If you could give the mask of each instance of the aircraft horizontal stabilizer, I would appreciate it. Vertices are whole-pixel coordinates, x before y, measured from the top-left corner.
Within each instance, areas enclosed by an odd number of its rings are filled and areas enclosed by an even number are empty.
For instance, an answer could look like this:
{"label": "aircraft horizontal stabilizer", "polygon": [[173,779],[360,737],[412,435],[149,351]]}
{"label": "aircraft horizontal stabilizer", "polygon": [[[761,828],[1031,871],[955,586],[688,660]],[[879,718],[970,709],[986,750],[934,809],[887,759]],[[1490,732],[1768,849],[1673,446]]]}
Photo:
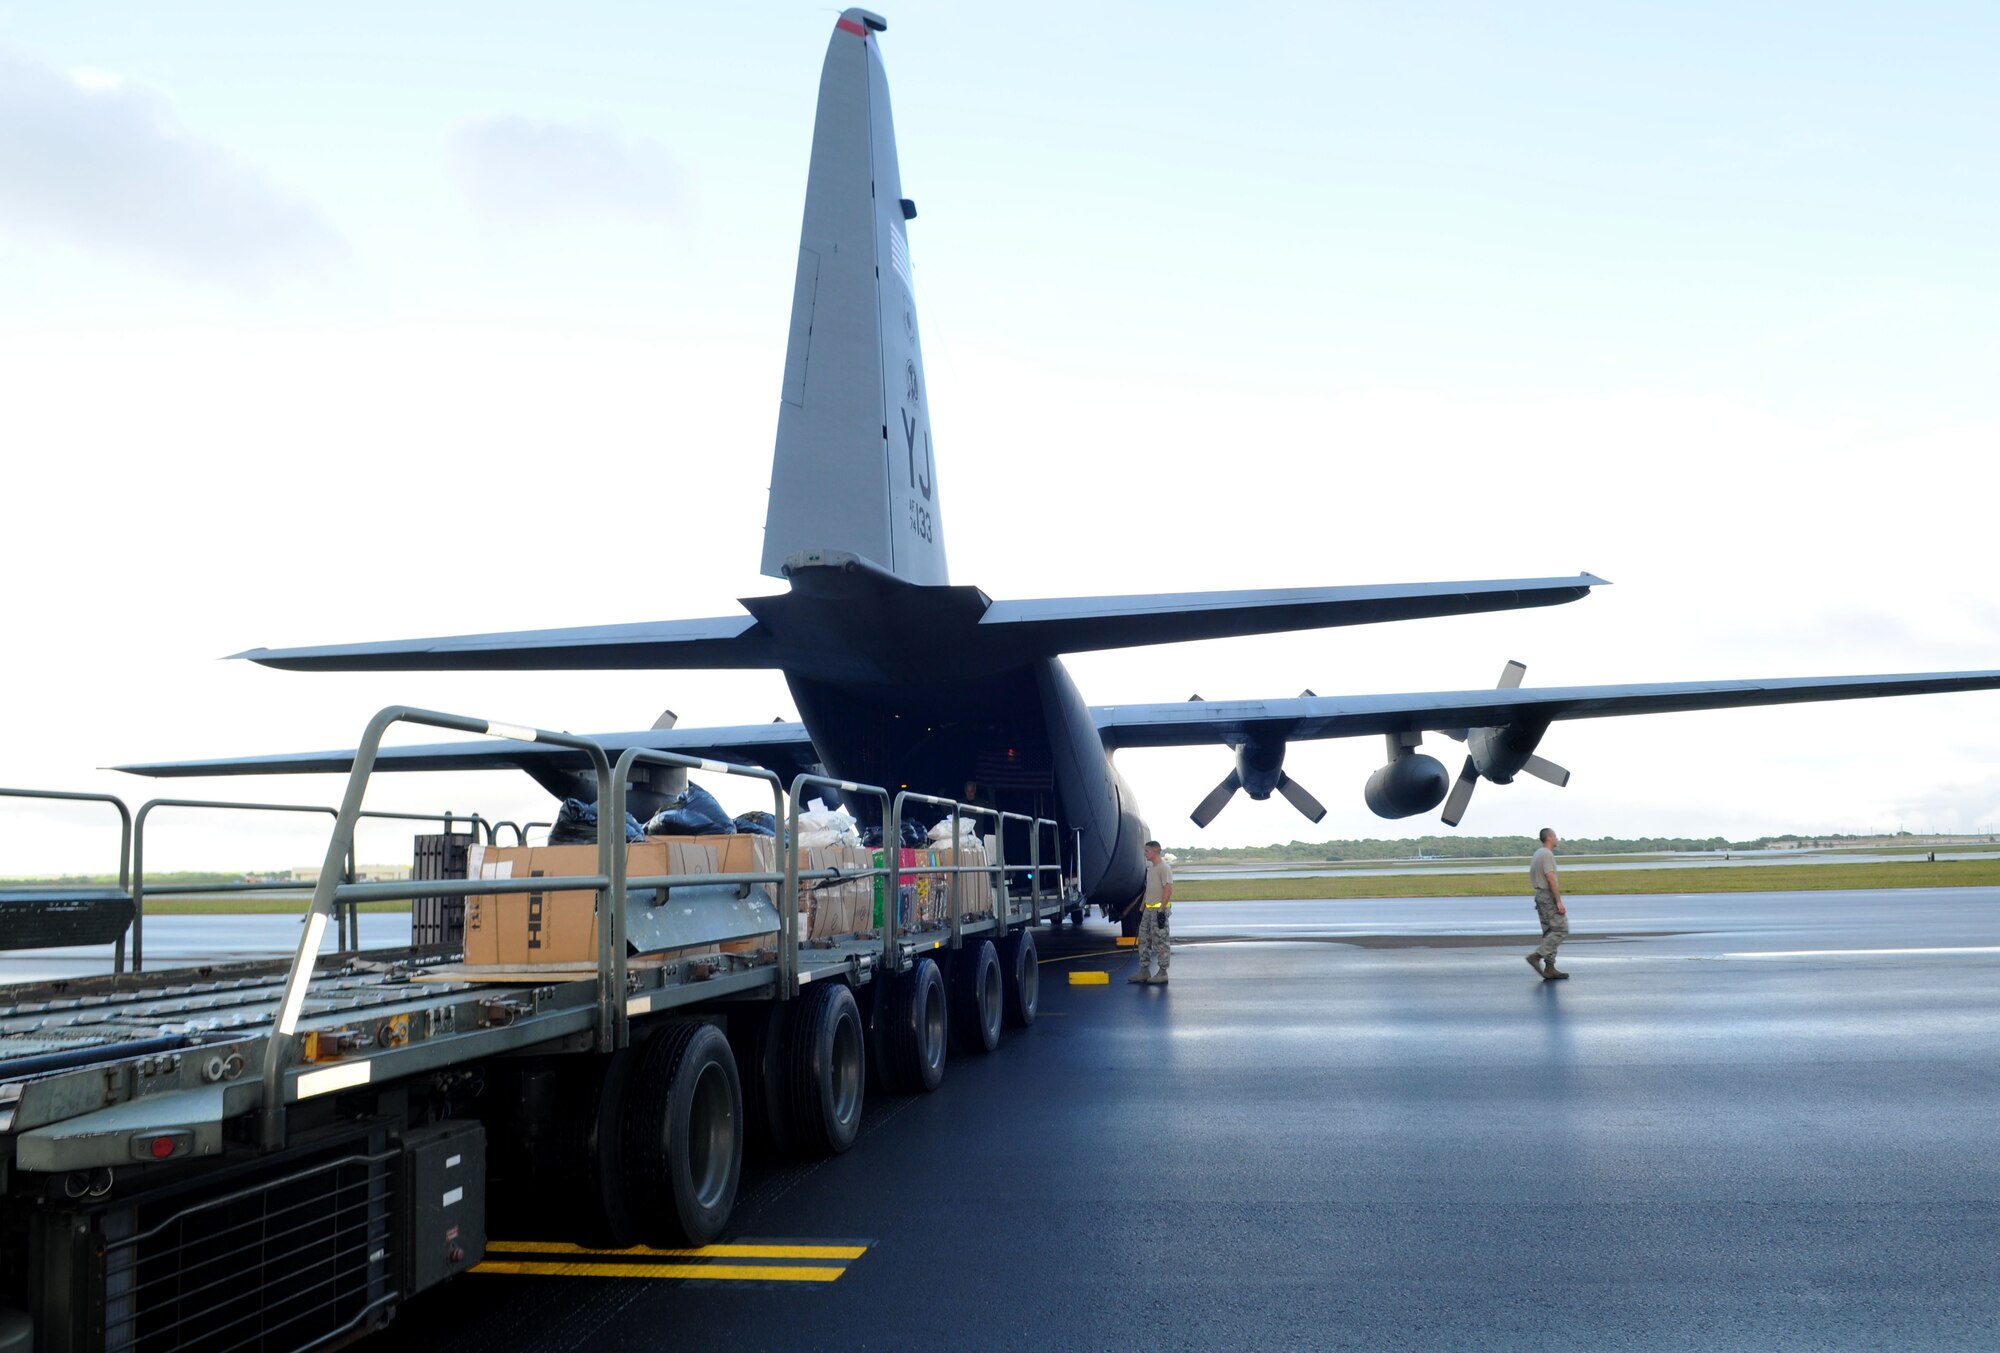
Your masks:
{"label": "aircraft horizontal stabilizer", "polygon": [[1586,573],[1567,577],[1073,598],[992,602],[978,622],[982,638],[1040,656],[1464,614],[1560,604],[1579,599],[1606,581]]}
{"label": "aircraft horizontal stabilizer", "polygon": [[278,649],[257,648],[230,656],[281,669],[332,671],[702,669],[742,669],[776,667],[775,654],[752,616],[603,625]]}
{"label": "aircraft horizontal stabilizer", "polygon": [[1304,740],[1553,722],[1572,719],[2000,689],[2000,669],[1965,672],[1535,688],[1494,688],[1466,691],[1238,701],[1197,701],[1093,708],[1091,712],[1106,748],[1175,746]]}
{"label": "aircraft horizontal stabilizer", "polygon": [[[595,735],[613,760],[633,746],[768,767],[782,774],[817,759],[804,727],[795,721],[690,729],[661,729]],[[376,761],[378,771],[456,771],[500,768],[570,770],[588,768],[588,759],[581,751],[545,744],[495,739],[382,748]],[[127,773],[162,778],[308,773],[345,773],[352,769],[353,750],[332,751],[127,765],[114,768]]]}

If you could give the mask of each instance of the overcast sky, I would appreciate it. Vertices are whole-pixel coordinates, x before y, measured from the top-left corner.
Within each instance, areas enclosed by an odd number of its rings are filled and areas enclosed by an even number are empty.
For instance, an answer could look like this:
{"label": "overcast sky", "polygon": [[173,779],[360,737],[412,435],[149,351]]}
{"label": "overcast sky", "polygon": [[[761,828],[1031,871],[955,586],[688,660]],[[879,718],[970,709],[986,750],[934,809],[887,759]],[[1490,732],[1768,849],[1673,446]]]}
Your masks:
{"label": "overcast sky", "polygon": [[[2000,12],[1988,5],[1337,5],[992,7],[906,3],[881,40],[895,101],[953,579],[998,597],[1598,573],[1616,585],[1555,609],[1081,657],[1070,666],[1092,702],[1479,687],[1517,657],[1537,684],[2000,667],[2000,603],[1992,588],[2000,343]],[[645,728],[668,705],[690,726],[795,715],[777,674],[288,674],[216,659],[249,647],[714,614],[778,585],[756,573],[817,78],[835,11],[812,5],[0,4],[0,412],[8,711],[2,784],[328,802],[336,778],[153,783],[94,770],[117,762],[349,746],[376,707],[399,701],[582,731]],[[2000,829],[2000,694],[1558,724],[1541,751],[1574,771],[1569,788],[1482,786],[1464,829],[1568,834]],[[1436,816],[1385,823],[1360,803],[1379,739],[1294,746],[1287,767],[1333,810],[1321,825],[1240,797],[1200,839],[1219,844],[1431,831]],[[160,867],[292,865],[318,859],[323,831],[162,818],[147,854]],[[110,820],[0,805],[0,873],[112,867]],[[1120,754],[1158,836],[1195,842],[1186,814],[1231,765],[1221,748]],[[385,778],[370,805],[548,817],[550,801],[522,776]],[[362,855],[407,859],[407,843],[384,833]]]}

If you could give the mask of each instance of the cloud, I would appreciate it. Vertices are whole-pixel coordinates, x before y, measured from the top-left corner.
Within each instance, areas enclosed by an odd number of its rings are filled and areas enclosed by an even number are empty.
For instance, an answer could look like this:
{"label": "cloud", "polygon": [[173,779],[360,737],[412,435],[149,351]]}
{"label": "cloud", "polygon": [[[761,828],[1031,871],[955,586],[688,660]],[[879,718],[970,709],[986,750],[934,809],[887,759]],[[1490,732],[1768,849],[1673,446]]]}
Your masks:
{"label": "cloud", "polygon": [[85,247],[132,254],[210,278],[242,282],[317,264],[344,251],[338,234],[310,204],[273,184],[257,169],[183,125],[165,94],[100,71],[66,72],[0,48],[0,226],[35,232]]}
{"label": "cloud", "polygon": [[617,215],[650,222],[675,222],[685,215],[687,196],[682,173],[661,144],[638,138],[627,138],[608,128],[582,127],[502,115],[466,125],[454,133],[447,148],[449,168],[461,191],[476,208],[509,223],[530,224],[595,215]]}

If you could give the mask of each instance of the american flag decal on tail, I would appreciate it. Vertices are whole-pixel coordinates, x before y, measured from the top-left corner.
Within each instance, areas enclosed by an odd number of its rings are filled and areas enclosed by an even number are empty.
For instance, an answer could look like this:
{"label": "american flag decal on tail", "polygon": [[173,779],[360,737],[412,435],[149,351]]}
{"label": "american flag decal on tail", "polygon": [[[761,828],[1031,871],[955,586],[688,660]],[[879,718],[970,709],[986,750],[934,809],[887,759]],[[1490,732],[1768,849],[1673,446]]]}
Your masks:
{"label": "american flag decal on tail", "polygon": [[892,222],[890,228],[890,262],[893,269],[902,280],[905,286],[913,293],[914,289],[906,243],[902,229]]}

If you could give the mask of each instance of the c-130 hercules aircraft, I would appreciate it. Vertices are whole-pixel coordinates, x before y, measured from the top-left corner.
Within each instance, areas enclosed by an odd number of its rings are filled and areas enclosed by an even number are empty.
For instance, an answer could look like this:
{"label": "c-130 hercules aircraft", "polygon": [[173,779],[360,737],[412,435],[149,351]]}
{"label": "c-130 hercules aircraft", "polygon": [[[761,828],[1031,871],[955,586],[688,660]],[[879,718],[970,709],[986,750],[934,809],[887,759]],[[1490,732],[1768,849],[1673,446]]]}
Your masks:
{"label": "c-130 hercules aircraft", "polygon": [[[1064,823],[1065,861],[1091,900],[1122,908],[1140,889],[1147,827],[1111,755],[1121,748],[1216,744],[1232,749],[1236,765],[1192,814],[1205,827],[1238,791],[1262,801],[1277,791],[1316,823],[1326,809],[1283,770],[1287,744],[1303,739],[1382,735],[1387,761],[1365,784],[1366,804],[1381,817],[1404,818],[1444,805],[1443,822],[1458,824],[1479,781],[1507,784],[1523,772],[1563,785],[1569,773],[1535,754],[1551,723],[1576,718],[2000,688],[2000,671],[1522,689],[1518,662],[1489,690],[1088,707],[1064,669],[1065,653],[1553,605],[1580,599],[1603,579],[1575,577],[1004,601],[950,581],[907,234],[917,209],[902,191],[876,14],[847,8],[835,24],[821,74],[761,568],[790,584],[786,592],[743,599],[745,615],[244,652],[236,656],[289,670],[452,670],[779,669],[800,711],[799,722],[698,729],[670,727],[600,736],[612,757],[633,746],[764,765],[786,777],[814,767],[842,779],[972,799]],[[572,751],[540,744],[480,742],[383,749],[376,768],[424,770],[517,766],[555,794],[595,799],[598,791]],[[348,770],[352,753],[334,752],[126,766],[156,777]],[[630,803],[643,817],[679,787],[668,773],[641,769]],[[1466,744],[1457,778],[1419,746],[1428,731]]]}

